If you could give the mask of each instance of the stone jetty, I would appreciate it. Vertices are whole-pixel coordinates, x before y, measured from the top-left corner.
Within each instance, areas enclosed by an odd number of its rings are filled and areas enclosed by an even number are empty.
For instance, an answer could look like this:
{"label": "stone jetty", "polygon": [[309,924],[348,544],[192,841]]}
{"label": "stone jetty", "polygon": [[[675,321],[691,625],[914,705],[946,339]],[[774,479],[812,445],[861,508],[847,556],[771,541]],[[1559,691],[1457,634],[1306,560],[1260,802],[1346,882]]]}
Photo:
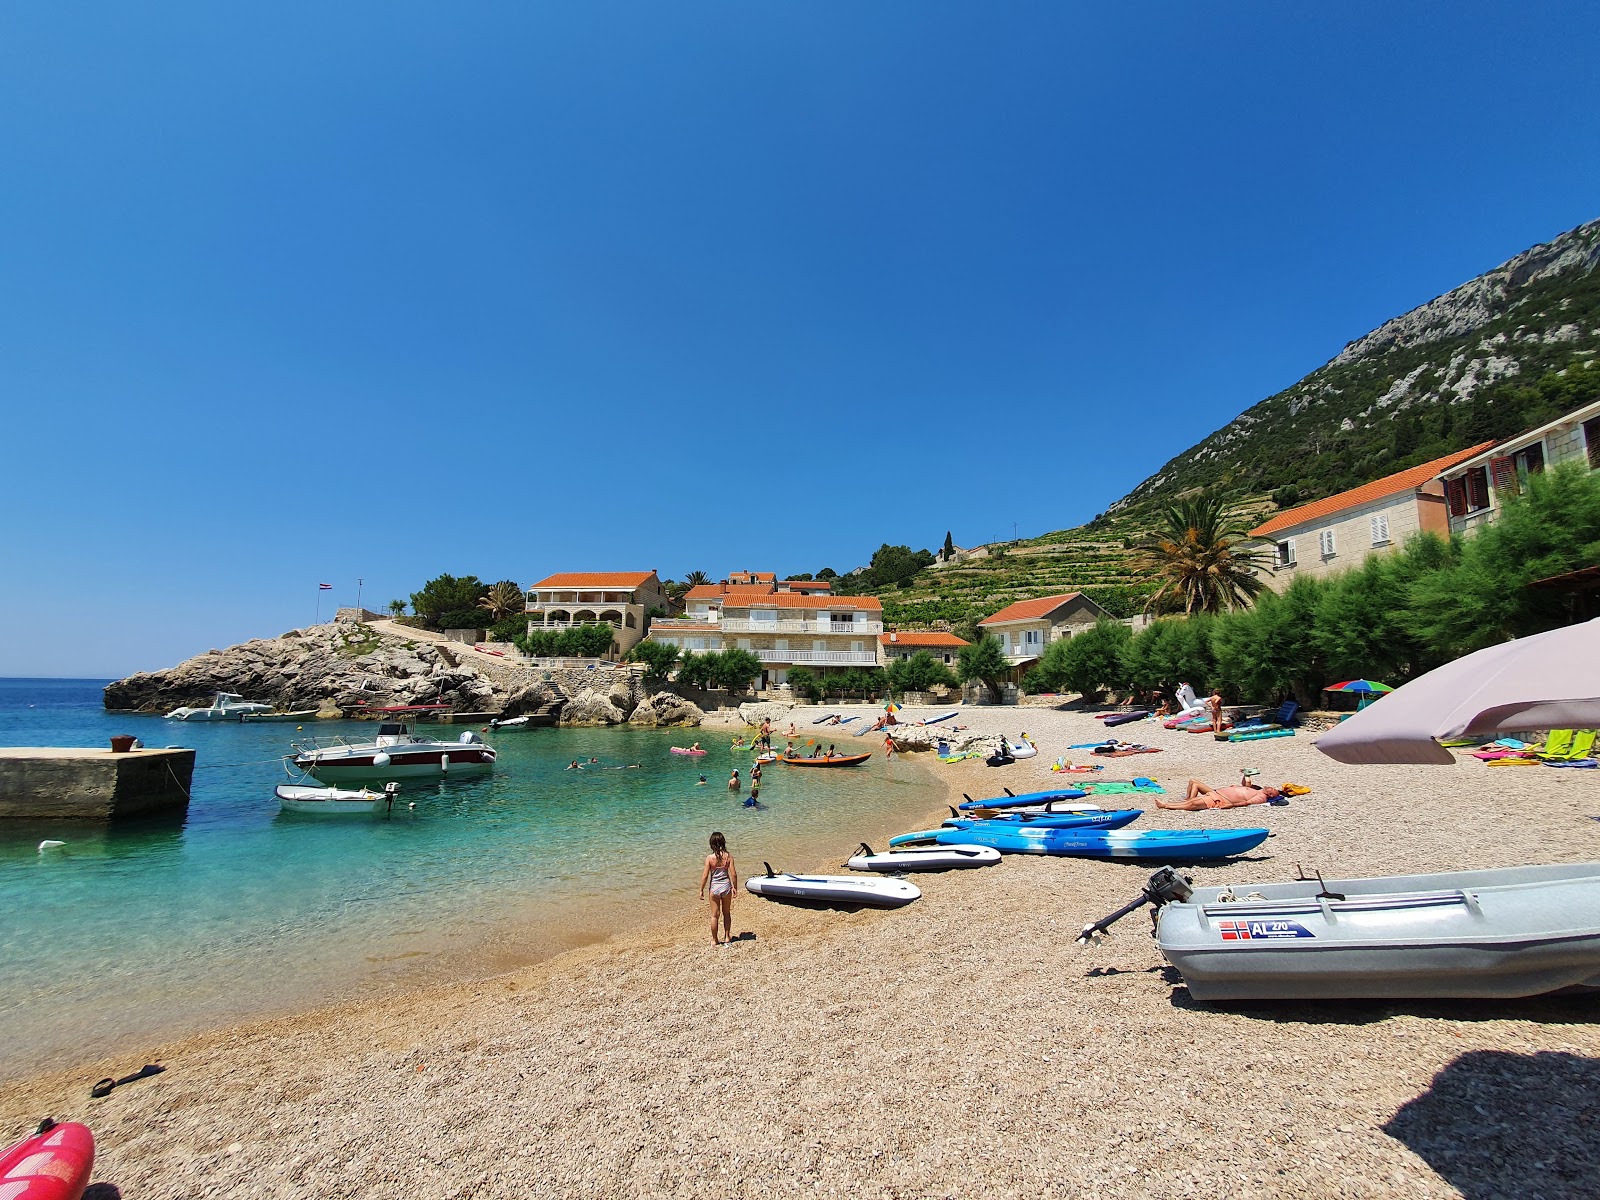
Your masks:
{"label": "stone jetty", "polygon": [[100,821],[183,812],[187,809],[196,755],[193,749],[139,749],[120,752],[102,748],[50,748],[0,747],[0,820],[51,820]]}

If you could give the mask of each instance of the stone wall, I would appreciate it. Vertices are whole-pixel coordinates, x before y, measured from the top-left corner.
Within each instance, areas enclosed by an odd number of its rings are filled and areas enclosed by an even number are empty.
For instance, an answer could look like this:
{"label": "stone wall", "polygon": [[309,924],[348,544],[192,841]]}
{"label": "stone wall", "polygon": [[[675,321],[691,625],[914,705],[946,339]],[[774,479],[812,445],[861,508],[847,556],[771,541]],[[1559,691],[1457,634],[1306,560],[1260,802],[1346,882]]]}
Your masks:
{"label": "stone wall", "polygon": [[0,749],[0,819],[102,821],[186,810],[197,752],[191,749],[143,749],[119,753],[97,748],[19,748]]}

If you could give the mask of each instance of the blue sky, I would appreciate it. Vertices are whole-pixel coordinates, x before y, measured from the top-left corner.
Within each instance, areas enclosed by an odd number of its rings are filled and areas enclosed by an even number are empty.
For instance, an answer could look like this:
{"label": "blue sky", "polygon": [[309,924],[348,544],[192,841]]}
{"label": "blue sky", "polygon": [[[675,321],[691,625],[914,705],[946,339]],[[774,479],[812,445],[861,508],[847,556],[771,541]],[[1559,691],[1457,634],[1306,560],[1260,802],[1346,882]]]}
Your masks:
{"label": "blue sky", "polygon": [[559,569],[850,569],[885,540],[918,547],[1040,532],[1086,521],[1169,458],[1385,320],[1599,213],[1600,22],[1592,4],[1147,5],[867,3],[299,4],[110,6],[19,0],[0,12],[0,379],[5,451],[0,674],[116,675],[310,622],[322,580],[338,602],[403,597],[439,571],[529,581]]}

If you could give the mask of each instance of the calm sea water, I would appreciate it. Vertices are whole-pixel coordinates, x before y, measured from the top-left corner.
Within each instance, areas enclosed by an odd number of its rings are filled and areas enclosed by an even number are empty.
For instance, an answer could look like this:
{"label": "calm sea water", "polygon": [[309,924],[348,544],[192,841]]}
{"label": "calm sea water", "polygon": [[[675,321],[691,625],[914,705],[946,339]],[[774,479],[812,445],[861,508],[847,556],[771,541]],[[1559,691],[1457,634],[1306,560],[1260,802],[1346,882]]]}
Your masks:
{"label": "calm sea water", "polygon": [[[866,830],[925,816],[930,794],[918,767],[883,760],[875,738],[841,740],[876,752],[865,767],[823,773],[768,766],[759,811],[747,808],[724,786],[733,765],[747,773],[751,754],[730,752],[728,731],[528,730],[488,735],[501,754],[494,775],[485,778],[408,786],[402,795],[416,810],[386,818],[321,818],[282,814],[273,795],[293,725],[177,722],[103,711],[100,680],[0,680],[0,745],[105,746],[111,733],[134,733],[151,746],[179,744],[198,750],[191,803],[184,819],[110,826],[0,822],[0,1072],[13,1075],[102,1053],[140,1048],[150,1039],[258,1015],[513,967],[663,914],[694,911],[706,837],[721,828],[745,872],[769,858],[777,867],[848,852]],[[317,722],[305,732],[368,736],[370,723]],[[700,759],[668,753],[696,736],[711,753]],[[565,770],[571,759],[601,761],[582,771]],[[66,841],[61,849],[39,851],[45,837]]]}

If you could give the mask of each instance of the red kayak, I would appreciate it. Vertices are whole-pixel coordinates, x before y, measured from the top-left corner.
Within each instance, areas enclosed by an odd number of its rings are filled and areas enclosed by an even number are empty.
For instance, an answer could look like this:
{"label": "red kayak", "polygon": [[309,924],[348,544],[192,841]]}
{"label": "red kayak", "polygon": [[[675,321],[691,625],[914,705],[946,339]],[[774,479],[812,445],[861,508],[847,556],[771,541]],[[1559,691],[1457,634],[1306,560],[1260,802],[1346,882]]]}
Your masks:
{"label": "red kayak", "polygon": [[79,1200],[88,1184],[94,1161],[94,1137],[88,1127],[72,1122],[58,1124],[46,1118],[33,1136],[0,1153],[0,1195],[7,1200]]}
{"label": "red kayak", "polygon": [[786,756],[778,760],[788,765],[812,767],[841,767],[857,765],[871,758],[871,752],[861,754],[811,758]]}

